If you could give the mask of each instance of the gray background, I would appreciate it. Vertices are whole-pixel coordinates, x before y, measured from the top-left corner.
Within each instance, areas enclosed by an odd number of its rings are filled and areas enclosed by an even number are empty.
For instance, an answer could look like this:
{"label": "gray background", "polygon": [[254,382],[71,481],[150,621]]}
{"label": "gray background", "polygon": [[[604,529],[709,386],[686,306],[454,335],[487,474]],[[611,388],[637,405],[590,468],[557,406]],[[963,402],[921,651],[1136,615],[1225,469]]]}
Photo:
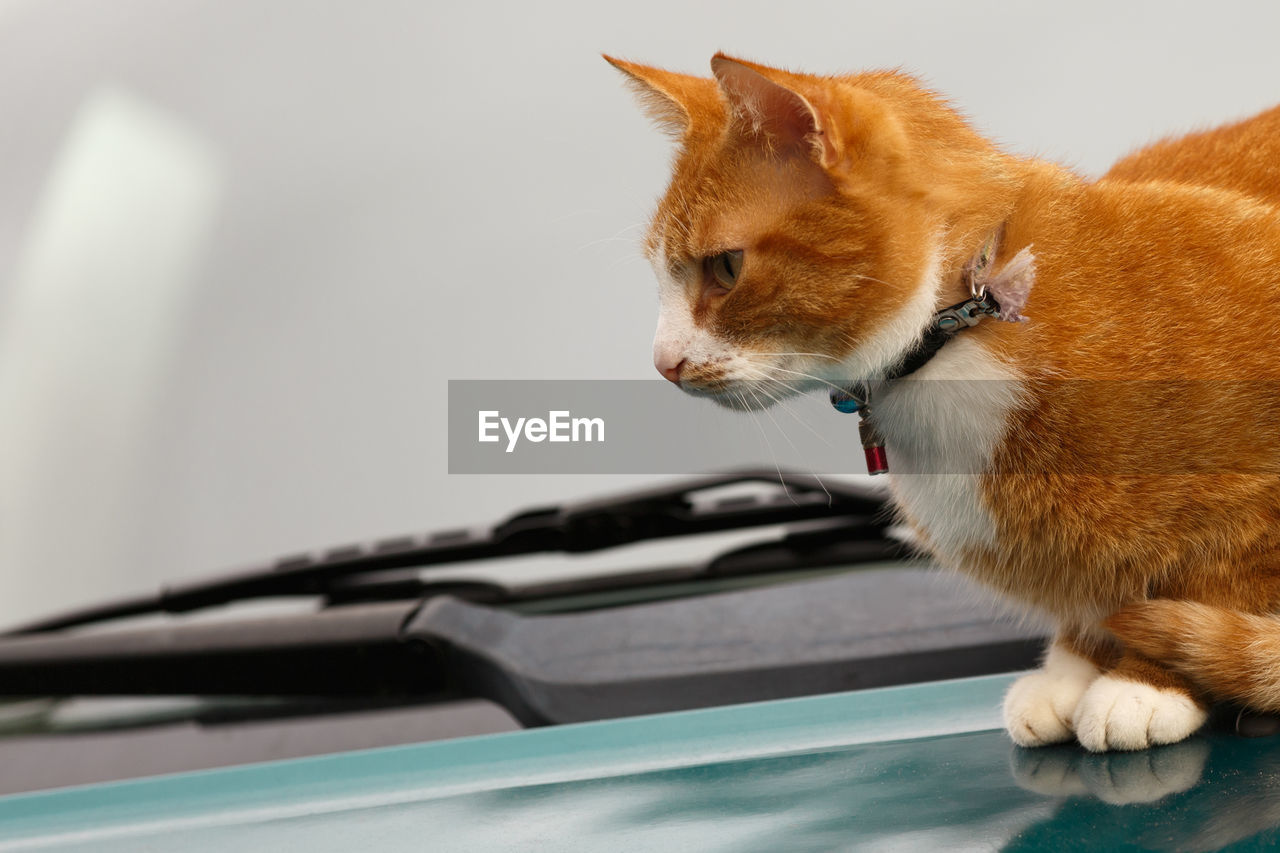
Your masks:
{"label": "gray background", "polygon": [[1008,149],[1055,158],[1095,175],[1120,154],[1162,134],[1242,116],[1280,101],[1279,6],[1257,3],[732,2],[340,3],[293,0],[0,0],[0,622],[303,548],[491,519],[519,506],[621,487],[642,477],[447,475],[445,398],[447,379],[648,378],[656,296],[636,246],[640,225],[664,181],[669,146],[641,117],[600,51],[701,73],[715,49],[821,73],[889,65],[920,73]]}

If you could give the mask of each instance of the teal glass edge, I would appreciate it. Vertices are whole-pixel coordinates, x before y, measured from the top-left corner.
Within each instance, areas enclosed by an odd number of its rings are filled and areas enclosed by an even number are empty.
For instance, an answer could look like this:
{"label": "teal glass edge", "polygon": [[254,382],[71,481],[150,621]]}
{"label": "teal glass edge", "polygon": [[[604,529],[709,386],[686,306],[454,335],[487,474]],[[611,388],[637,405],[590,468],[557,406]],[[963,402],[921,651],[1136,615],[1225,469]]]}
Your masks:
{"label": "teal glass edge", "polygon": [[0,839],[9,840],[215,815],[234,821],[236,812],[259,820],[304,809],[310,812],[431,798],[469,792],[583,778],[601,778],[697,764],[868,743],[910,739],[999,728],[999,700],[1014,675],[999,675],[543,728],[430,743],[358,751],[0,797]]}

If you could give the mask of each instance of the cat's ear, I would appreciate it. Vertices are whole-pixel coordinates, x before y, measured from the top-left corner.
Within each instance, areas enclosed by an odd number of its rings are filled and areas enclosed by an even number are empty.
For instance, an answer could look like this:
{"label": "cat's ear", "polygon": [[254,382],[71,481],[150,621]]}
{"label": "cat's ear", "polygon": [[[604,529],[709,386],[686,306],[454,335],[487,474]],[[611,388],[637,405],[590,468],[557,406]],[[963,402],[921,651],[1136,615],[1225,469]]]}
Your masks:
{"label": "cat's ear", "polygon": [[769,70],[718,53],[711,61],[711,69],[735,115],[750,132],[765,138],[773,149],[809,155],[822,166],[829,166],[834,159],[833,141],[826,132],[824,119],[818,109],[802,94],[762,73]]}
{"label": "cat's ear", "polygon": [[684,137],[708,112],[718,118],[724,112],[716,82],[710,79],[681,74],[625,61],[603,54],[603,58],[626,75],[628,83],[636,94],[644,112],[665,131],[676,138]]}

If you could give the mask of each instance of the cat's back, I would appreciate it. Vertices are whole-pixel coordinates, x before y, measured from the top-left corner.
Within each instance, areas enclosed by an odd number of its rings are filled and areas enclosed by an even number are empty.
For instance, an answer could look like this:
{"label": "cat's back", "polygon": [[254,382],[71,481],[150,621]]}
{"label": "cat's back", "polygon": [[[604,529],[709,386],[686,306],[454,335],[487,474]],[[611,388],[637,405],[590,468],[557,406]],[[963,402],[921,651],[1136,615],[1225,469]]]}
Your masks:
{"label": "cat's back", "polygon": [[1137,182],[1112,180],[1080,184],[1055,194],[1050,202],[1028,206],[1010,221],[1011,246],[1031,246],[1036,257],[1037,279],[1025,311],[1032,321],[1022,328],[977,330],[1007,362],[1040,364],[1061,375],[1121,378],[1203,378],[1229,376],[1280,377],[1280,364],[1266,348],[1257,347],[1257,326],[1240,318],[1280,316],[1280,208],[1257,198],[1217,187],[1161,180]]}
{"label": "cat's back", "polygon": [[1103,176],[1102,181],[1161,181],[1223,189],[1254,197],[1274,205],[1280,205],[1280,105],[1250,118],[1223,126],[1159,141],[1120,160]]}

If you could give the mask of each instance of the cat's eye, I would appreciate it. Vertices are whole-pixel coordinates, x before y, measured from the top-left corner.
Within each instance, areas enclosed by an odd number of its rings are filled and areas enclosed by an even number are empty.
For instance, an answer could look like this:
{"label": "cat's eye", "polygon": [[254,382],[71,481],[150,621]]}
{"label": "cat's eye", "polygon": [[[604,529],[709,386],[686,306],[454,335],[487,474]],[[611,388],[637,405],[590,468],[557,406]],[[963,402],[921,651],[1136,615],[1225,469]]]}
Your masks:
{"label": "cat's eye", "polygon": [[736,283],[743,264],[743,250],[730,250],[708,258],[708,262],[711,274],[718,285],[726,289],[731,289]]}

